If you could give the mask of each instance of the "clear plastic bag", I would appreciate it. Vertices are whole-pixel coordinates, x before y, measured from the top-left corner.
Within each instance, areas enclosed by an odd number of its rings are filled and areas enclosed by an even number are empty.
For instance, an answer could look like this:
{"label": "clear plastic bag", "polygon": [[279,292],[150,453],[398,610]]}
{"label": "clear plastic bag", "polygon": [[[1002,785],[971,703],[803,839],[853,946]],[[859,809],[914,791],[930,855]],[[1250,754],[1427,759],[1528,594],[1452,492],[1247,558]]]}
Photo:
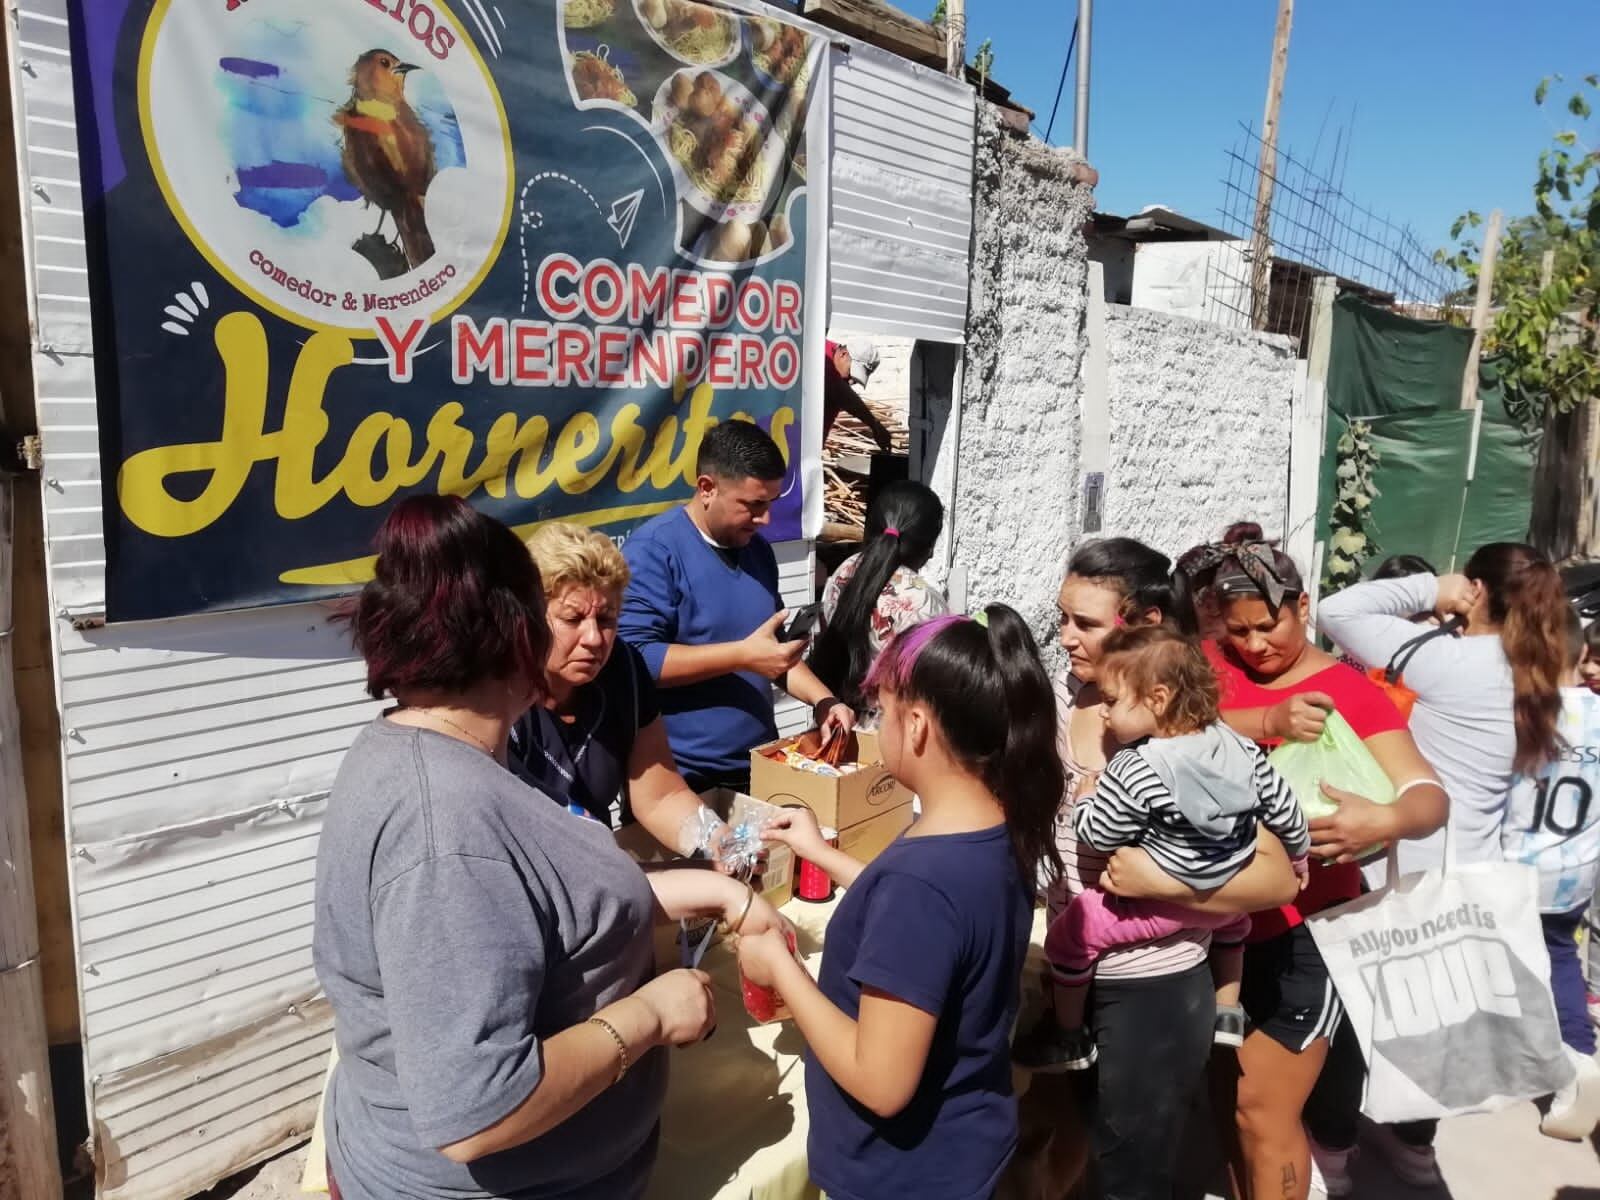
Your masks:
{"label": "clear plastic bag", "polygon": [[734,823],[730,824],[704,805],[684,821],[679,832],[679,851],[687,857],[699,853],[715,861],[730,875],[747,881],[759,870],[768,847],[759,834],[782,811],[777,807],[747,798],[741,798],[743,802],[736,809]]}

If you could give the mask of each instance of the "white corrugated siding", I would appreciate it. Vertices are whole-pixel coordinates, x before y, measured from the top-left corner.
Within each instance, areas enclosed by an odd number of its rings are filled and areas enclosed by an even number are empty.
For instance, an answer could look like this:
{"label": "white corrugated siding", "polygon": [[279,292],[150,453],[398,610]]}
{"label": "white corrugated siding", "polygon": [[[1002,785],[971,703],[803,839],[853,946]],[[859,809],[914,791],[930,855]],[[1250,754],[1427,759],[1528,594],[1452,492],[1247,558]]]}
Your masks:
{"label": "white corrugated siding", "polygon": [[[314,1118],[332,1023],[311,969],[312,892],[317,838],[332,776],[354,733],[376,709],[363,693],[364,671],[320,605],[300,605],[99,629],[75,630],[68,618],[98,613],[104,605],[104,551],[95,391],[77,146],[64,0],[24,0],[10,50],[23,160],[26,232],[36,324],[34,363],[39,419],[45,442],[44,489],[50,589],[55,631],[85,1059],[101,1195],[126,1200],[182,1198],[307,1133]],[[811,600],[812,553],[804,542],[777,547],[785,599],[793,605]],[[786,702],[778,715],[786,730],[804,723],[805,708]]]}
{"label": "white corrugated siding", "polygon": [[853,42],[848,52],[834,51],[830,232],[830,328],[954,343],[963,340],[967,307],[975,94],[964,84],[871,47]]}

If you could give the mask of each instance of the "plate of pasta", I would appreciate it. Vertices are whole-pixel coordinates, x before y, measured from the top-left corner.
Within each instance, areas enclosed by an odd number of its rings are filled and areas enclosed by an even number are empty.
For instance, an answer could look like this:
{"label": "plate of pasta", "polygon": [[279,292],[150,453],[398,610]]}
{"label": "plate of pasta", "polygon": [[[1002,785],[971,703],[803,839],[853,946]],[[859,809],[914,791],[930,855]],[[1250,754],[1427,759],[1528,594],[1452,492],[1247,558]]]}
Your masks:
{"label": "plate of pasta", "polygon": [[615,0],[564,0],[562,14],[565,27],[571,29],[589,29],[601,24],[612,16],[615,8]]}
{"label": "plate of pasta", "polygon": [[661,48],[678,60],[692,65],[714,67],[726,65],[738,56],[741,48],[740,23],[734,16],[717,8],[690,0],[633,0],[635,9],[646,32]]}
{"label": "plate of pasta", "polygon": [[781,175],[786,145],[781,137],[775,136],[767,109],[740,84],[717,71],[680,70],[663,83],[654,98],[654,122],[684,199],[713,220],[754,221],[760,217],[773,183]]}

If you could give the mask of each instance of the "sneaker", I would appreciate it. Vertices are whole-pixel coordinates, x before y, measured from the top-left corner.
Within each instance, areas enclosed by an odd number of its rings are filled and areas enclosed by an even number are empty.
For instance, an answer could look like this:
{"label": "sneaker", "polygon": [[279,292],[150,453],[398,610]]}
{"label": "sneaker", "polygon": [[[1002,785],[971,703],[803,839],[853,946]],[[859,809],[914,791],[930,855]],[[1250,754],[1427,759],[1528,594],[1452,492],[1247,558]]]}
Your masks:
{"label": "sneaker", "polygon": [[1358,1152],[1355,1146],[1345,1149],[1333,1149],[1325,1147],[1308,1137],[1311,1154],[1310,1190],[1331,1199],[1346,1197],[1353,1195],[1353,1182],[1348,1168]]}
{"label": "sneaker", "polygon": [[1600,1122],[1600,1065],[1591,1057],[1567,1048],[1567,1053],[1577,1069],[1573,1081],[1558,1091],[1540,1123],[1540,1131],[1547,1136],[1565,1140],[1580,1141],[1588,1137]]}
{"label": "sneaker", "polygon": [[1435,1149],[1432,1145],[1414,1146],[1400,1138],[1390,1126],[1368,1122],[1365,1126],[1367,1137],[1398,1179],[1415,1188],[1442,1187],[1443,1179],[1438,1166]]}
{"label": "sneaker", "polygon": [[1049,1074],[1086,1070],[1097,1060],[1097,1050],[1087,1030],[1083,1028],[1070,1030],[1062,1029],[1051,1014],[1045,1013],[1029,1031],[1015,1039],[1012,1049],[1012,1060],[1020,1068],[1037,1073]]}
{"label": "sneaker", "polygon": [[1237,1005],[1217,1008],[1214,1029],[1214,1044],[1237,1048],[1242,1046],[1246,1030],[1246,1018],[1243,1009]]}

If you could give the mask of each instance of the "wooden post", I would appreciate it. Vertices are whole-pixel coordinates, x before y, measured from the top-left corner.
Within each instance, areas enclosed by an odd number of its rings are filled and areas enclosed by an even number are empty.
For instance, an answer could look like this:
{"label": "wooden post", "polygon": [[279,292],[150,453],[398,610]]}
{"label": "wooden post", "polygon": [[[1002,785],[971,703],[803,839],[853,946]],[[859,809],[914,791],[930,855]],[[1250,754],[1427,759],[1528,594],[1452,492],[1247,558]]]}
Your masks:
{"label": "wooden post", "polygon": [[946,73],[957,78],[964,78],[966,64],[965,53],[966,29],[965,0],[947,0],[946,9]]}
{"label": "wooden post", "polygon": [[11,556],[13,480],[0,477],[0,1196],[47,1200],[62,1197],[48,1060],[20,740],[20,722],[12,680]]}
{"label": "wooden post", "polygon": [[1257,329],[1266,329],[1270,280],[1270,235],[1271,209],[1275,180],[1279,115],[1285,78],[1293,12],[1293,0],[1279,0],[1279,4],[1262,129],[1261,148],[1258,163],[1258,182],[1251,248],[1251,285],[1253,326]]}
{"label": "wooden post", "polygon": [[[1491,212],[1485,235],[1472,320],[1473,335],[1462,382],[1461,405],[1462,410],[1475,409],[1478,405],[1479,366],[1484,335],[1491,305],[1492,287],[1502,225],[1502,211],[1496,208]],[[1476,440],[1474,436],[1473,455],[1475,459]],[[1469,470],[1469,481],[1473,473]]]}

